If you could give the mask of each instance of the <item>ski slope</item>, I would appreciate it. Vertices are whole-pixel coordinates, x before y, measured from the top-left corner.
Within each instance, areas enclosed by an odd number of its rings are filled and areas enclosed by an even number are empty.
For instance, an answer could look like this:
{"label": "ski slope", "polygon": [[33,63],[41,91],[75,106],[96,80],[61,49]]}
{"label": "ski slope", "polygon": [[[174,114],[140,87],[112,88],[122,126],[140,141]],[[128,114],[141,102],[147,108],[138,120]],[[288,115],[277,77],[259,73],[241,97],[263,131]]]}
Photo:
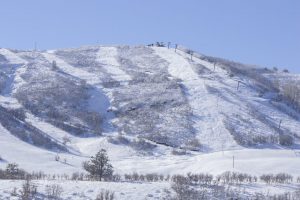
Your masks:
{"label": "ski slope", "polygon": [[[197,135],[201,138],[202,144],[207,146],[208,149],[233,148],[237,146],[233,140],[228,140],[232,137],[228,132],[223,129],[221,129],[222,117],[220,117],[220,113],[216,105],[218,100],[216,96],[209,94],[206,88],[206,84],[210,81],[200,77],[197,73],[194,72],[192,65],[189,61],[188,55],[177,53],[171,49],[160,48],[156,47],[155,50],[157,54],[170,63],[168,69],[171,75],[182,80],[182,84],[185,86],[186,90],[187,97],[193,111],[193,120]],[[207,67],[208,63],[207,62],[202,62],[201,64]],[[210,141],[214,141],[213,143]]]}
{"label": "ski slope", "polygon": [[[274,127],[282,120],[281,130],[300,136],[300,121],[275,107],[270,103],[271,99],[259,95],[254,85],[253,81],[244,76],[230,77],[225,69],[206,60],[195,56],[192,60],[190,55],[182,51],[159,47],[146,47],[95,46],[76,49],[56,50],[41,52],[36,52],[33,59],[28,52],[0,49],[0,54],[4,56],[6,60],[3,66],[14,66],[7,83],[11,89],[0,92],[0,106],[8,109],[21,109],[25,106],[18,99],[19,90],[28,85],[30,91],[38,93],[32,86],[27,73],[37,62],[44,76],[62,77],[76,85],[81,81],[85,82],[88,92],[87,105],[78,105],[83,111],[99,113],[103,121],[102,135],[91,135],[79,136],[65,130],[45,118],[37,115],[29,108],[24,109],[25,115],[24,123],[28,123],[59,143],[63,143],[63,138],[68,137],[71,141],[65,145],[70,152],[55,151],[35,146],[16,137],[0,124],[0,156],[5,160],[0,163],[0,167],[4,168],[7,163],[15,162],[28,171],[44,171],[48,173],[69,173],[83,171],[82,162],[87,160],[101,148],[107,149],[111,160],[116,172],[121,174],[134,172],[145,173],[155,172],[165,174],[170,174],[194,172],[208,172],[214,174],[219,174],[225,171],[237,171],[258,175],[264,173],[273,173],[286,172],[298,177],[300,173],[298,168],[300,161],[298,145],[300,140],[295,137],[295,145],[291,147],[284,147],[276,144],[246,145],[240,145],[226,125],[230,122],[241,136],[247,139],[253,136],[268,136],[277,134]],[[135,128],[142,124],[141,129],[151,135],[157,132],[150,132],[155,128],[173,131],[182,130],[176,142],[176,136],[169,139],[171,144],[180,144],[177,146],[167,145],[145,137],[145,141],[156,146],[147,152],[139,151],[126,144],[113,144],[109,141],[109,137],[116,138],[120,133],[130,141],[138,140],[139,135],[134,134]],[[183,148],[186,144],[185,138],[199,140],[201,144],[201,151],[187,151],[186,155],[179,156],[171,154],[173,150]],[[160,117],[157,122],[164,121],[168,122],[159,124],[151,124],[146,114],[151,112]],[[182,120],[189,119],[187,123],[180,124],[176,121],[171,121],[176,117],[180,118],[182,113]],[[54,60],[57,66],[57,70],[50,70]],[[145,117],[145,121],[139,121],[134,117],[138,116]],[[86,125],[80,117],[73,120]],[[169,93],[163,98],[164,93],[154,93],[161,90]],[[57,154],[62,159],[58,162],[54,160]],[[169,132],[158,135],[163,139]],[[243,83],[237,89],[238,81]],[[140,116],[139,109],[145,109]],[[299,79],[299,75],[295,75],[293,79]],[[236,162],[233,168],[233,155]],[[0,69],[6,74],[5,67]],[[171,96],[177,91],[177,96]],[[188,111],[181,111],[189,107]],[[281,80],[283,75],[279,74]],[[40,71],[36,70],[39,76]],[[76,91],[67,91],[71,93]]]}

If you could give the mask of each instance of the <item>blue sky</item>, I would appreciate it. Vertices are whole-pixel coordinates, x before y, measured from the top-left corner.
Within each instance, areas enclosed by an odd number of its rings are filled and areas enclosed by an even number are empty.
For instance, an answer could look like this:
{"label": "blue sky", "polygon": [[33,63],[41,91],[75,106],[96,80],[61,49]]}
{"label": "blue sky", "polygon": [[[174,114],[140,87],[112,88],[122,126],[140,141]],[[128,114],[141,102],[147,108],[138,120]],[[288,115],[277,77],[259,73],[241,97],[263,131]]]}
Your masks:
{"label": "blue sky", "polygon": [[24,49],[32,49],[36,41],[40,49],[48,49],[70,47],[78,47],[82,45],[97,44],[146,44],[158,41],[169,41],[182,44],[197,51],[208,55],[221,57],[250,64],[257,64],[262,66],[271,67],[287,68],[291,71],[300,73],[300,0],[294,0],[105,0],[0,0],[0,47]]}

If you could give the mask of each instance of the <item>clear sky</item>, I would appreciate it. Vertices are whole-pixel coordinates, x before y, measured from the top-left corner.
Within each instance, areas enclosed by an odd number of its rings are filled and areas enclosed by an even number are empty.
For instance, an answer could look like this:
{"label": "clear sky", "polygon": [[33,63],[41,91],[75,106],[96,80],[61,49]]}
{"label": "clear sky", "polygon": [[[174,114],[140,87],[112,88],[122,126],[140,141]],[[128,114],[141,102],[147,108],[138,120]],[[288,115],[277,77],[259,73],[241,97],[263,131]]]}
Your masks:
{"label": "clear sky", "polygon": [[250,64],[257,64],[262,66],[271,67],[287,68],[291,71],[300,73],[300,0],[104,0],[0,0],[0,47],[24,49],[32,49],[36,41],[39,49],[49,49],[71,47],[78,47],[82,45],[99,44],[146,44],[158,41],[163,41],[182,44],[197,51],[208,55],[221,57]]}

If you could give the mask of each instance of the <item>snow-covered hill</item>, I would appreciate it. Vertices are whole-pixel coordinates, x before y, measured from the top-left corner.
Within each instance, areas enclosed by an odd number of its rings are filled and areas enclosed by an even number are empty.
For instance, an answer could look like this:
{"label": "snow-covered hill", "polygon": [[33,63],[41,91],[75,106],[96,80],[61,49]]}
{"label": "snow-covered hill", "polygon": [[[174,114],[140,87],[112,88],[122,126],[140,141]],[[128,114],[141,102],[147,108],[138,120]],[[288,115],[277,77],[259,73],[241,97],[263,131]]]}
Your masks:
{"label": "snow-covered hill", "polygon": [[[73,49],[66,49],[46,51],[23,51],[0,48],[0,157],[0,167],[10,162],[15,162],[28,171],[64,172],[68,173],[82,170],[81,163],[102,148],[106,148],[117,171],[121,173],[137,171],[142,172],[181,173],[198,170],[215,173],[232,169],[232,155],[236,157],[236,169],[252,173],[261,173],[265,170],[276,172],[286,172],[300,176],[298,168],[300,161],[298,154],[300,131],[300,116],[294,101],[286,97],[283,91],[289,83],[299,87],[300,76],[258,67],[241,64],[195,53],[182,47],[178,49],[152,46],[90,46]],[[55,161],[56,154],[60,156],[62,162]]]}

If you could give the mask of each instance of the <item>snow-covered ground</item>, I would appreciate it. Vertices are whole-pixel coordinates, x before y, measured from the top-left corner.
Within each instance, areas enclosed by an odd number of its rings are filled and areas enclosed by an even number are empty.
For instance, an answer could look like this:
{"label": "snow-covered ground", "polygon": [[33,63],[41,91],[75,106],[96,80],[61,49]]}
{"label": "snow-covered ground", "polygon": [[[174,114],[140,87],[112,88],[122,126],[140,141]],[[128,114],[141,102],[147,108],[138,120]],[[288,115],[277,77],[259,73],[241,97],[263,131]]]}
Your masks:
{"label": "snow-covered ground", "polygon": [[116,47],[103,47],[101,48],[100,48],[97,54],[97,61],[102,64],[103,64],[104,69],[110,74],[112,74],[112,78],[116,80],[117,81],[127,81],[131,80],[131,77],[125,72],[120,68],[120,63],[117,61],[118,51]]}
{"label": "snow-covered ground", "polygon": [[[296,177],[300,176],[300,151],[299,147],[300,123],[297,112],[283,102],[279,102],[286,109],[296,114],[292,116],[287,112],[274,106],[271,92],[261,96],[253,79],[244,76],[231,76],[223,67],[194,56],[192,60],[189,54],[179,50],[157,47],[114,47],[97,46],[76,49],[56,50],[35,53],[0,49],[0,53],[5,59],[0,62],[0,70],[4,75],[5,89],[0,92],[0,106],[9,111],[24,110],[24,118],[14,114],[19,124],[27,124],[39,130],[53,141],[62,144],[65,137],[71,139],[66,145],[68,152],[46,149],[15,137],[6,127],[5,121],[0,121],[0,158],[0,167],[4,168],[8,163],[15,162],[22,168],[28,171],[43,171],[47,173],[69,173],[83,171],[82,162],[87,160],[101,148],[107,149],[110,158],[116,172],[121,174],[137,172],[142,173],[179,174],[207,172],[216,175],[226,171],[244,172],[258,176],[264,173],[288,173]],[[42,114],[37,115],[35,94],[41,94],[43,84],[47,84],[52,76],[56,82],[50,84],[61,84],[78,86],[86,95],[84,101],[74,100],[82,103],[82,105],[73,105],[71,100],[61,94],[55,94],[63,101],[58,101],[61,105],[54,106],[55,110],[54,116],[68,119],[62,123],[73,127],[71,128],[60,126]],[[145,199],[149,195],[159,198],[163,187],[168,187],[166,183],[146,184],[131,184],[111,183],[121,199]],[[86,136],[76,135],[71,131],[79,124],[88,130],[95,128],[82,118],[86,112],[100,114],[102,121],[102,135]],[[145,133],[142,137],[150,144],[156,145],[149,151],[137,150],[126,144],[111,144],[108,137],[116,138],[120,133],[130,141],[137,140],[140,132]],[[279,136],[282,132],[293,136],[295,144],[289,147],[271,143],[257,144],[253,142]],[[186,155],[174,155],[172,151],[186,146],[193,139],[197,139],[201,142],[200,151],[187,151]],[[75,199],[79,194],[74,195],[70,192],[76,188],[87,188],[92,183],[85,182],[66,187],[65,199],[70,195]],[[278,72],[278,77],[282,82],[287,76],[299,81],[299,75],[286,75]],[[7,190],[13,181],[3,181],[0,190]],[[87,196],[94,198],[97,190],[90,192],[82,190]],[[69,104],[77,111],[78,116],[72,116],[72,108],[63,109]],[[100,187],[111,188],[103,183],[98,183]],[[45,83],[41,82],[40,77],[48,78]],[[133,191],[122,195],[121,190]],[[21,94],[27,97],[27,102],[22,100]],[[61,158],[59,162],[54,159],[58,154]],[[56,64],[55,69],[51,69],[53,60]],[[274,74],[265,77],[277,78]],[[133,192],[136,188],[142,195]],[[45,100],[46,106],[53,105]],[[71,94],[77,91],[66,91]]]}
{"label": "snow-covered ground", "polygon": [[[45,199],[47,185],[48,186],[56,185],[61,187],[62,191],[60,195],[61,199],[65,200],[69,199],[80,200],[93,200],[102,192],[109,191],[114,194],[114,199],[121,200],[141,200],[160,199],[164,199],[169,195],[174,195],[174,191],[172,191],[170,181],[148,182],[105,182],[83,181],[48,180],[40,180],[38,181],[32,181],[31,184],[37,187],[37,190],[39,199]],[[241,194],[245,194],[245,196],[253,196],[245,199],[255,199],[255,194],[261,194],[266,196],[275,195],[282,195],[285,193],[292,193],[299,190],[299,184],[275,184],[254,183],[250,184],[236,184],[225,186],[229,189]],[[19,199],[19,197],[12,195],[12,191],[16,188],[16,193],[20,195],[20,191],[25,181],[15,180],[0,180],[0,199]]]}
{"label": "snow-covered ground", "polygon": [[[234,140],[228,138],[233,138],[228,131],[224,130],[221,125],[222,121],[222,117],[219,111],[218,106],[216,106],[218,100],[215,94],[210,94],[206,88],[206,84],[211,81],[201,77],[194,71],[191,63],[189,63],[189,59],[188,55],[179,51],[176,52],[171,49],[162,48],[156,47],[155,49],[156,53],[164,59],[170,62],[168,69],[171,75],[182,80],[182,83],[185,87],[188,100],[193,111],[193,117],[194,127],[198,136],[201,141],[201,143],[211,149],[232,148],[237,146]],[[209,66],[211,65],[207,62],[204,61],[200,63],[205,66]]]}
{"label": "snow-covered ground", "polygon": [[[64,189],[61,195],[62,199],[83,200],[92,200],[96,199],[96,196],[103,191],[108,190],[115,193],[114,194],[115,199],[120,200],[126,200],[131,199],[138,200],[157,199],[161,199],[164,195],[164,189],[169,188],[169,184],[165,182],[159,183],[131,183],[121,182],[117,183],[111,182],[100,182],[78,181],[33,181],[33,184],[36,186],[39,193],[45,194],[46,186],[56,184],[54,185],[59,185]],[[13,189],[14,188],[21,189],[23,182],[24,181],[7,180],[5,181],[0,181],[0,199],[19,199],[10,195]]]}
{"label": "snow-covered ground", "polygon": [[[8,162],[16,162],[23,168],[28,171],[44,171],[48,173],[66,173],[70,174],[74,172],[83,171],[82,166],[82,162],[88,160],[90,155],[94,155],[100,148],[108,149],[108,153],[116,172],[122,174],[136,172],[146,174],[146,173],[175,174],[185,174],[189,172],[207,172],[216,175],[220,174],[225,171],[235,171],[247,173],[257,176],[266,173],[278,173],[283,172],[291,174],[296,177],[300,175],[300,170],[298,166],[300,165],[300,152],[296,150],[272,149],[245,149],[229,151],[209,153],[194,153],[190,155],[176,156],[172,155],[146,156],[136,155],[135,151],[126,146],[109,144],[104,138],[99,138],[71,139],[72,143],[71,147],[76,150],[73,154],[49,152],[38,148],[24,142],[20,142],[1,127],[1,145],[0,154],[6,162],[0,162],[0,166],[5,167]],[[17,143],[13,151],[7,151],[11,145]],[[54,161],[57,154],[61,157],[61,162]],[[233,166],[233,156],[234,158],[234,169]],[[76,155],[79,151],[81,155]],[[62,162],[66,159],[67,163]]]}

